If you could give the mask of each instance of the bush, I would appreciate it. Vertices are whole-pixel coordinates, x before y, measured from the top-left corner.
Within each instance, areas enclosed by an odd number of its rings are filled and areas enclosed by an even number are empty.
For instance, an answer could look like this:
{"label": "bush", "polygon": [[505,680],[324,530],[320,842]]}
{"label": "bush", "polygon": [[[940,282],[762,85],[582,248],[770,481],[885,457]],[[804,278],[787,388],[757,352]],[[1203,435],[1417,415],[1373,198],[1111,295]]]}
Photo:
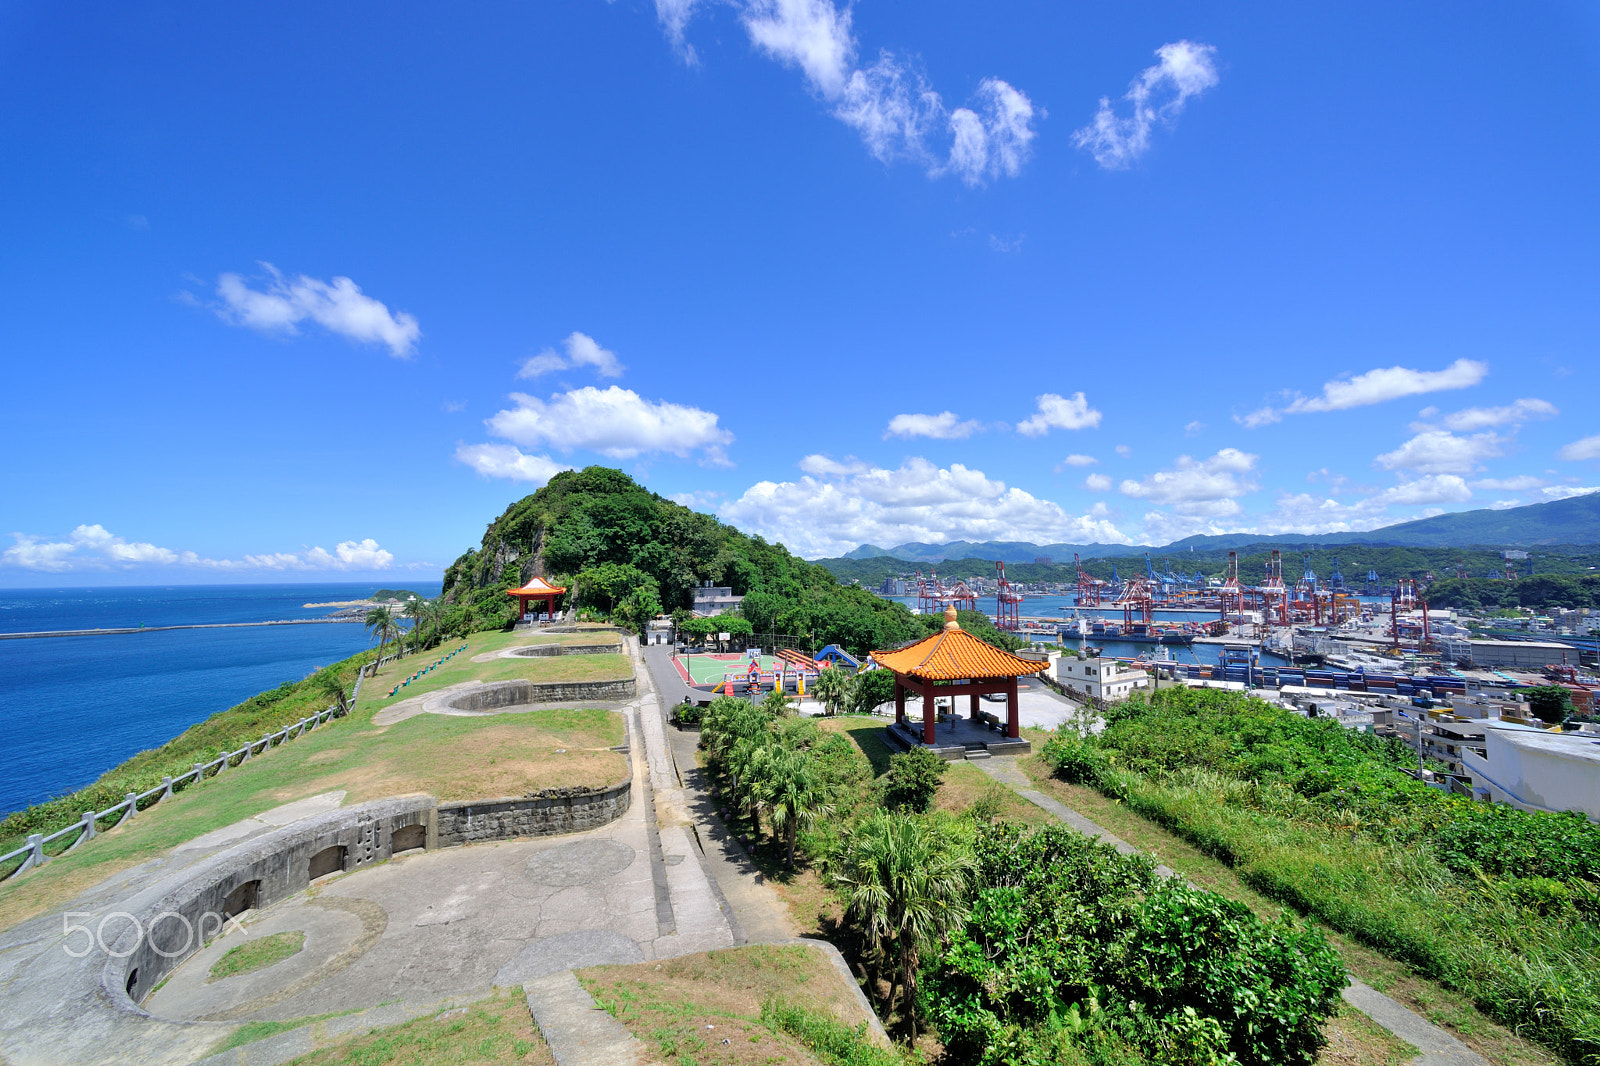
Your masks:
{"label": "bush", "polygon": [[1345,978],[1341,961],[1317,933],[1284,922],[1268,926],[1242,904],[1154,874],[1150,858],[1121,855],[1112,847],[1056,825],[1029,832],[1016,825],[979,826],[974,844],[978,865],[977,890],[969,920],[926,975],[928,1004],[947,1052],[956,1061],[990,1065],[1104,1061],[1109,1055],[1167,1063],[1308,1064],[1322,1044],[1321,1023],[1332,1012]]}
{"label": "bush", "polygon": [[932,802],[942,780],[947,764],[943,758],[926,748],[914,747],[908,751],[891,756],[885,782],[885,804],[890,810],[925,813],[931,808]]}
{"label": "bush", "polygon": [[677,722],[686,725],[694,725],[701,724],[704,718],[706,708],[702,707],[695,703],[686,700],[674,707],[674,717]]}

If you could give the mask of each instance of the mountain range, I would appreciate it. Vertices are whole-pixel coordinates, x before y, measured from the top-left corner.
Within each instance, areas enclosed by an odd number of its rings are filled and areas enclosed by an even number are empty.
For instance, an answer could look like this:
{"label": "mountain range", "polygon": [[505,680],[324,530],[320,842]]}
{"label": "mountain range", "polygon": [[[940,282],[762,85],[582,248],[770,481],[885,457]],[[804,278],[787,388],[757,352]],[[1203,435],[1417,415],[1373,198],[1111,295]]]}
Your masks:
{"label": "mountain range", "polygon": [[1405,547],[1529,547],[1554,544],[1577,545],[1600,543],[1600,491],[1568,499],[1505,509],[1482,509],[1441,515],[1362,532],[1265,536],[1246,533],[1192,536],[1165,545],[1047,544],[995,541],[986,542],[952,541],[941,544],[910,542],[886,548],[866,543],[842,556],[846,559],[867,559],[886,556],[913,562],[939,562],[950,559],[975,558],[1001,559],[1008,563],[1031,563],[1043,556],[1062,563],[1076,553],[1087,559],[1140,554],[1148,550],[1227,550],[1259,545],[1282,546],[1354,544]]}

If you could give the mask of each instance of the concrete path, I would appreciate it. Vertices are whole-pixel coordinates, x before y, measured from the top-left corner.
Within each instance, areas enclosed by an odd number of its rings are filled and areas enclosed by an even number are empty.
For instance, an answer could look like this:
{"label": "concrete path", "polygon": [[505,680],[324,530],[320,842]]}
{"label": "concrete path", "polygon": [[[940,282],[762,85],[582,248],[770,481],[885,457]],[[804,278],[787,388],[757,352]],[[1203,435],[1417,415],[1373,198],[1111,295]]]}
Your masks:
{"label": "concrete path", "polygon": [[570,970],[526,982],[524,987],[530,1012],[559,1066],[624,1066],[652,1061],[645,1046],[630,1034],[609,1012],[598,1006]]}
{"label": "concrete path", "polygon": [[[1416,1047],[1421,1054],[1410,1062],[1411,1066],[1489,1066],[1488,1061],[1446,1031],[1417,1015],[1396,1001],[1352,977],[1341,995],[1345,1002],[1400,1039]],[[1001,757],[975,763],[981,770],[1025,799],[1047,811],[1077,831],[1111,844],[1122,854],[1137,854],[1137,849],[1085,817],[1033,788],[1030,779],[1015,766],[1015,757]],[[1158,865],[1155,872],[1161,877],[1178,877],[1179,873],[1164,865]]]}

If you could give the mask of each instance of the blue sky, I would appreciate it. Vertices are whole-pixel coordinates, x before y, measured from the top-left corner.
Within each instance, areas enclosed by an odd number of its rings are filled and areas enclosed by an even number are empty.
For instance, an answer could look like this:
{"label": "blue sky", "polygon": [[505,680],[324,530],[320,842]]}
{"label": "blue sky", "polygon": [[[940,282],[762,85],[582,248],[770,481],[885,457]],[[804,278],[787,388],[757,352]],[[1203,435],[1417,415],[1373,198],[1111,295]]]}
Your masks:
{"label": "blue sky", "polygon": [[567,465],[616,464],[652,487],[816,558],[868,541],[1000,539],[1161,543],[1193,532],[1355,530],[1448,510],[1548,500],[1600,485],[1598,120],[1600,20],[1593,5],[1090,5],[799,0],[575,0],[549,5],[221,5],[13,3],[0,8],[0,342],[7,386],[0,393],[0,585],[435,575],[506,506]]}

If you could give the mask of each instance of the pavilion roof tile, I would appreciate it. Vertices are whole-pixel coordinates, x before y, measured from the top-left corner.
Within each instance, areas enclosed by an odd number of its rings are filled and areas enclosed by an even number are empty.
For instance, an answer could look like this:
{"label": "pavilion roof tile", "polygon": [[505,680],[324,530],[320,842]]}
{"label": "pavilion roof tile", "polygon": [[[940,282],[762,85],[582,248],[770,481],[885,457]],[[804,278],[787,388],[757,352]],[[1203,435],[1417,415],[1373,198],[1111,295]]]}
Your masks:
{"label": "pavilion roof tile", "polygon": [[515,595],[544,596],[564,593],[568,590],[564,587],[552,585],[540,577],[535,577],[521,588],[508,590],[508,595]]}
{"label": "pavilion roof tile", "polygon": [[1025,659],[1002,650],[959,628],[950,627],[904,648],[892,651],[874,651],[872,658],[881,665],[897,673],[926,680],[983,680],[1015,677],[1044,671],[1049,664]]}

